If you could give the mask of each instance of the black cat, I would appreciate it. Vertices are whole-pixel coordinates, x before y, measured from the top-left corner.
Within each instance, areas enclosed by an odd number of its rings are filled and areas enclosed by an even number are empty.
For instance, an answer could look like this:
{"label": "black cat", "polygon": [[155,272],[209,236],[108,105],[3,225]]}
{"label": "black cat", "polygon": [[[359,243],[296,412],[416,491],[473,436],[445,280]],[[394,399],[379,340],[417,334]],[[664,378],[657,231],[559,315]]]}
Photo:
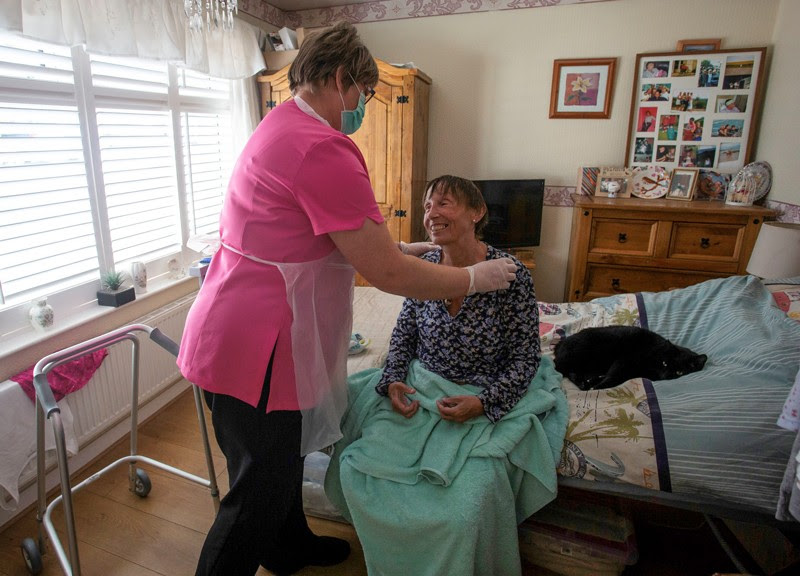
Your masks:
{"label": "black cat", "polygon": [[630,379],[640,377],[655,380],[673,379],[702,369],[707,359],[707,355],[695,353],[687,348],[678,346],[656,333],[642,328],[631,326],[609,326],[587,328],[558,342],[555,347],[555,368],[583,390],[608,388],[616,386]]}

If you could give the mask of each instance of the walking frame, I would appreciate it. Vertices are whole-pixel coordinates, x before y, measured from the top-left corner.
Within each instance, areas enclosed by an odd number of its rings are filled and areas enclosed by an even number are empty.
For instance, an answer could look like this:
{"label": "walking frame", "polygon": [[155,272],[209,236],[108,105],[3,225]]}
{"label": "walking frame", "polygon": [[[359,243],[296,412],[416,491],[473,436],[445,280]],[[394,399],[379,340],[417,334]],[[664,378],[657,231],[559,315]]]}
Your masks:
{"label": "walking frame", "polygon": [[[146,497],[151,490],[151,483],[146,472],[136,466],[141,462],[209,488],[215,509],[219,509],[219,492],[209,442],[200,388],[192,385],[208,471],[208,480],[137,453],[138,402],[139,386],[139,339],[135,332],[146,332],[151,340],[177,357],[179,346],[161,331],[143,324],[131,324],[44,357],[34,366],[34,383],[36,403],[37,472],[38,504],[37,512],[38,541],[28,537],[21,543],[22,553],[31,574],[40,574],[43,567],[42,556],[46,551],[46,544],[49,537],[65,575],[81,575],[72,499],[72,494],[93,482],[117,466],[125,463],[129,463],[129,489],[139,497]],[[55,367],[128,339],[132,344],[132,387],[130,455],[120,458],[71,488],[64,430],[60,411],[47,380],[47,374]],[[61,494],[47,505],[45,479],[45,419],[52,421],[55,440],[61,488]],[[63,501],[69,553],[65,552],[51,519],[54,507]]]}

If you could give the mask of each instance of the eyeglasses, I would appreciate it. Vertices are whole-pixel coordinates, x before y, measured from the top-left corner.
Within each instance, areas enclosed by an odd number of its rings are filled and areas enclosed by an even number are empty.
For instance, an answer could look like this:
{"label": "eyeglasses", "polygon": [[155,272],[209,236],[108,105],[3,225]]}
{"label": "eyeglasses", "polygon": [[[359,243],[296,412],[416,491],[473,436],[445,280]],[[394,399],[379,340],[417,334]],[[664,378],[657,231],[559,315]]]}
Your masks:
{"label": "eyeglasses", "polygon": [[[365,104],[371,100],[375,95],[375,91],[373,88],[367,87],[365,86],[364,90],[365,94]],[[350,78],[356,87],[358,87],[358,83],[355,80],[351,74]]]}

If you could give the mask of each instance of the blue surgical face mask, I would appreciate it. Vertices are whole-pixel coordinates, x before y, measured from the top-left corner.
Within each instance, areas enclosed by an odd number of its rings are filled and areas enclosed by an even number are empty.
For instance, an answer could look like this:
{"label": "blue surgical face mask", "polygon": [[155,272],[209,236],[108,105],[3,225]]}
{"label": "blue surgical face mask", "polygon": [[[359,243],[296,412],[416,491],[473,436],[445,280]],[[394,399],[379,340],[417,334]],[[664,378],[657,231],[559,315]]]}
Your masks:
{"label": "blue surgical face mask", "polygon": [[[344,110],[341,113],[341,132],[347,135],[353,134],[355,132],[360,128],[365,114],[365,109],[366,99],[362,89],[360,94],[357,106],[354,110],[346,110],[345,104],[341,92],[339,92],[342,102]],[[353,83],[359,88],[357,84],[353,79]]]}

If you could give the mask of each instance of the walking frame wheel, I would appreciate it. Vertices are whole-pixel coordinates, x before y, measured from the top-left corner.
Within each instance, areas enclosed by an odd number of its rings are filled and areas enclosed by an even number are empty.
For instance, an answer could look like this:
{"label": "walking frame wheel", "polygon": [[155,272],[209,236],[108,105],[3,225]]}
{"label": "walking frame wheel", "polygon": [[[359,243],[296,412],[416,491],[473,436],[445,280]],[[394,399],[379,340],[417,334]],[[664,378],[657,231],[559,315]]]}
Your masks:
{"label": "walking frame wheel", "polygon": [[32,538],[24,538],[20,546],[25,563],[30,573],[34,575],[37,575],[41,573],[43,568],[42,555],[40,552],[35,540]]}
{"label": "walking frame wheel", "polygon": [[135,471],[135,478],[132,485],[132,489],[133,493],[142,498],[147,497],[151,490],[152,485],[148,475],[144,470],[137,468]]}

